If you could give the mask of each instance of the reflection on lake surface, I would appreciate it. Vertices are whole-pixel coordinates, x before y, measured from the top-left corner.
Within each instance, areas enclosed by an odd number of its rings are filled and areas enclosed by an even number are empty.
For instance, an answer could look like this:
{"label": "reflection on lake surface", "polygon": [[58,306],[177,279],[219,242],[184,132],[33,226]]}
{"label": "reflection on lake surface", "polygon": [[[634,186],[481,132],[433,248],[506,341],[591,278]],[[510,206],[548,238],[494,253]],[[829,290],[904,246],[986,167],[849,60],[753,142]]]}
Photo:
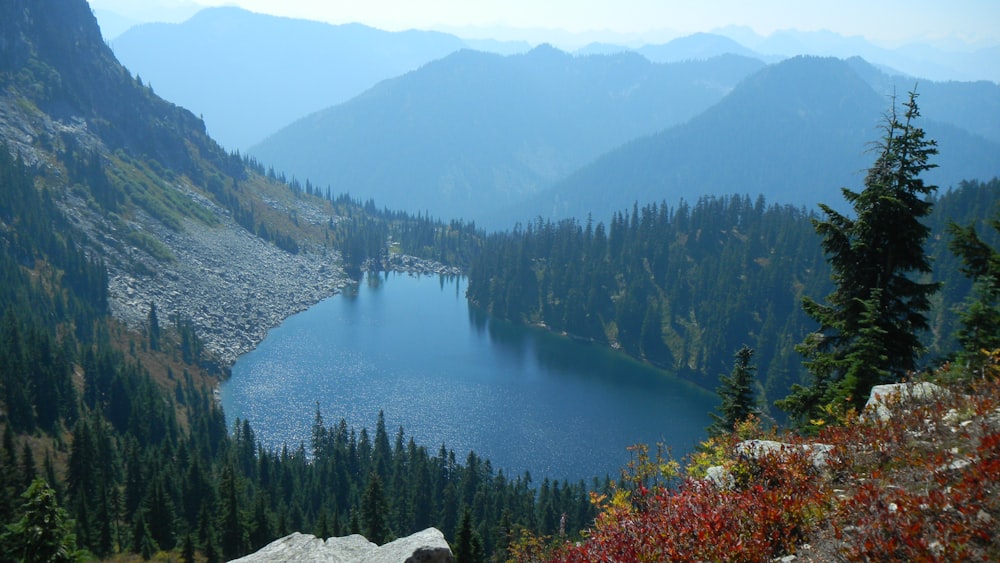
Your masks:
{"label": "reflection on lake surface", "polygon": [[402,425],[407,436],[434,452],[444,443],[463,462],[470,449],[510,475],[529,471],[537,482],[544,476],[574,480],[616,475],[629,458],[625,448],[631,444],[665,442],[679,458],[703,437],[716,395],[601,346],[564,338],[545,331],[493,319],[466,302],[464,279],[395,274],[369,275],[358,287],[324,301],[275,328],[257,349],[241,358],[233,368],[233,377],[222,387],[222,399],[230,425],[236,417],[250,420],[258,439],[268,446],[308,444],[317,401],[328,426],[344,418],[351,427],[373,429],[379,410],[383,410],[390,436]]}

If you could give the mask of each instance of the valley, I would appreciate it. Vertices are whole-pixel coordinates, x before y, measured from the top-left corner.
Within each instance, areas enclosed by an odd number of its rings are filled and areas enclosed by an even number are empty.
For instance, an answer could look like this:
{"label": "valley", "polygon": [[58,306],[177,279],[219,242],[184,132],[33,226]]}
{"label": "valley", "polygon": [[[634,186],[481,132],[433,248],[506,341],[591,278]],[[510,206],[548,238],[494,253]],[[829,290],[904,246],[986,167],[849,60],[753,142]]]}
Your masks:
{"label": "valley", "polygon": [[[86,0],[8,0],[0,5],[0,563],[52,549],[65,561],[234,560],[295,531],[325,538],[360,533],[377,545],[435,527],[461,562],[585,558],[619,524],[655,525],[677,498],[692,506],[710,497],[766,513],[764,539],[749,532],[725,538],[768,559],[796,557],[817,540],[830,553],[846,555],[869,548],[845,526],[869,497],[892,496],[896,483],[735,459],[738,440],[876,432],[873,444],[912,432],[856,416],[875,383],[926,380],[949,388],[983,390],[983,401],[950,400],[962,427],[977,424],[961,441],[939,441],[912,453],[906,465],[937,475],[943,461],[954,487],[940,494],[985,490],[996,485],[995,389],[979,380],[995,377],[1000,347],[1000,85],[989,80],[959,82],[916,77],[859,55],[888,56],[864,43],[818,32],[774,32],[768,39],[730,29],[755,45],[698,33],[671,43],[628,48],[594,43],[573,53],[550,45],[466,39],[437,31],[385,31],[252,14],[236,7],[205,10],[182,24],[136,26],[113,41],[104,36]],[[959,522],[972,554],[995,554],[996,503],[978,502],[974,521]],[[836,45],[837,54],[760,54],[798,40]],[[727,503],[716,501],[685,519],[702,536]],[[988,46],[949,63],[958,75],[980,67]],[[915,539],[908,553],[941,555]],[[869,459],[862,449],[845,449],[854,461]],[[892,61],[917,56],[900,48]]]}

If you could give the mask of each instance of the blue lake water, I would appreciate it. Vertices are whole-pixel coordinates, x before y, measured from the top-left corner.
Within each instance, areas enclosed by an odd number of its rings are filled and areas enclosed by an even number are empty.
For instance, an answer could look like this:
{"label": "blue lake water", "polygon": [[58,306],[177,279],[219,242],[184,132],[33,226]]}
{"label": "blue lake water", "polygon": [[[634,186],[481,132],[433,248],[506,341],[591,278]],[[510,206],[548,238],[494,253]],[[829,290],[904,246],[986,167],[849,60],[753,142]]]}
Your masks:
{"label": "blue lake water", "polygon": [[366,277],[360,284],[284,321],[253,351],[240,358],[220,394],[230,426],[236,417],[249,420],[259,440],[269,447],[308,445],[317,401],[328,426],[344,418],[350,427],[374,429],[379,410],[383,410],[390,439],[399,428],[433,453],[444,443],[463,463],[470,449],[510,475],[529,471],[536,483],[543,477],[574,480],[617,475],[629,459],[629,444],[664,442],[678,459],[704,438],[716,395],[602,346],[576,341],[544,331],[493,319],[465,301],[465,279],[392,273]]}

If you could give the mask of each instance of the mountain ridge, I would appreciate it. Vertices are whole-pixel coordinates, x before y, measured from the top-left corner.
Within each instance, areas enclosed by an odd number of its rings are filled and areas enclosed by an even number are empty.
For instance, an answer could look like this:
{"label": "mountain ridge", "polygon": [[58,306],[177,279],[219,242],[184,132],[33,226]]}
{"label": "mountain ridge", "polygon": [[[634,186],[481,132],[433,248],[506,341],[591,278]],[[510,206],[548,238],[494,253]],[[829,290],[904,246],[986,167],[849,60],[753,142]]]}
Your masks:
{"label": "mountain ridge", "polygon": [[607,150],[637,137],[689,119],[723,96],[738,81],[761,66],[761,62],[731,55],[700,62],[656,64],[634,53],[578,57],[544,44],[525,54],[506,56],[463,50],[402,76],[382,83],[350,101],[303,118],[250,149],[251,154],[285,171],[354,195],[411,211],[429,211],[435,215],[483,221],[496,208],[517,203]]}
{"label": "mountain ridge", "polygon": [[[372,84],[403,73],[465,46],[461,39],[441,33],[417,31],[387,32],[359,24],[333,25],[306,20],[268,16],[236,8],[224,7],[203,10],[187,21],[176,24],[146,24],[128,30],[113,41],[113,48],[123,64],[160,87],[165,97],[204,115],[221,143],[231,149],[245,149],[294,119],[356,96]],[[164,51],[162,45],[174,46]],[[255,119],[245,119],[249,112]]]}
{"label": "mountain ridge", "polygon": [[[864,148],[880,136],[877,127],[887,101],[844,60],[826,57],[795,57],[770,66],[744,80],[727,97],[702,114],[681,125],[629,143],[598,158],[514,211],[524,217],[531,210],[543,209],[554,217],[582,217],[603,209],[624,209],[636,201],[695,201],[701,196],[735,191],[765,196],[769,201],[811,207],[820,202],[839,201],[839,187],[859,185],[866,160]],[[1000,173],[1000,145],[938,120],[925,111],[925,129],[943,148],[939,167],[926,176],[945,188],[967,178],[990,178]]]}

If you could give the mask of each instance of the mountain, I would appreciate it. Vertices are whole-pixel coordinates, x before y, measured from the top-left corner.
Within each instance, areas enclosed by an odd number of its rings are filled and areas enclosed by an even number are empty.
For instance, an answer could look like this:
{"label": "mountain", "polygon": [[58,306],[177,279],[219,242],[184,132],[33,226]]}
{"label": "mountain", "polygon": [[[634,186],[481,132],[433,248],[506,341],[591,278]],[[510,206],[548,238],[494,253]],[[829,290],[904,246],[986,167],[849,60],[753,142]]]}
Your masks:
{"label": "mountain", "polygon": [[765,59],[760,54],[723,35],[707,33],[698,33],[675,39],[665,44],[657,45],[644,45],[636,51],[654,62],[674,62],[678,61],[704,59],[727,54],[734,54],[752,58]]}
{"label": "mountain", "polygon": [[946,49],[923,43],[915,43],[896,48],[887,48],[876,45],[859,36],[845,36],[826,30],[813,31],[779,30],[764,38],[746,38],[742,43],[762,55],[787,57],[798,55],[830,56],[839,58],[860,57],[872,63],[916,77],[940,81],[957,80],[965,81],[986,79],[995,82],[1000,82],[1000,64],[996,56],[1000,46],[977,49],[961,42]]}
{"label": "mountain", "polygon": [[[808,206],[840,201],[840,186],[860,188],[863,172],[873,159],[864,149],[879,136],[879,120],[889,106],[889,99],[874,90],[847,62],[834,58],[796,57],[766,68],[745,80],[717,105],[686,123],[620,147],[595,160],[520,209],[519,218],[541,215],[585,217],[588,212],[603,220],[610,211],[624,209],[636,202],[695,200],[702,196],[735,193],[764,194],[768,201]],[[1000,145],[950,123],[939,121],[939,116],[923,110],[923,128],[939,143],[941,154],[934,159],[940,167],[927,174],[927,179],[946,189],[964,179],[990,178],[1000,173]],[[938,89],[929,87],[920,99],[921,107],[935,107]]]}
{"label": "mountain", "polygon": [[925,80],[883,71],[878,69],[859,57],[852,57],[846,61],[877,93],[888,99],[894,94],[906,92],[915,88],[919,95],[919,102],[922,113],[932,119],[954,125],[996,143],[1000,143],[1000,84],[983,80],[972,82],[946,81],[941,82]]}
{"label": "mountain", "polygon": [[732,56],[691,63],[655,64],[632,52],[606,56],[575,57],[546,45],[522,55],[503,56],[463,50],[398,78],[381,83],[356,99],[301,119],[249,150],[255,157],[316,184],[410,211],[429,211],[436,216],[483,220],[498,208],[521,201],[604,152],[630,140],[690,119],[724,96],[742,78],[763,66],[759,61]]}
{"label": "mountain", "polygon": [[[164,319],[190,319],[215,360],[224,366],[249,349],[285,317],[335,292],[345,281],[325,232],[335,213],[317,198],[303,198],[284,184],[265,177],[239,157],[225,152],[206,132],[204,123],[189,111],[163,100],[119,63],[103,39],[87,3],[80,0],[12,0],[0,6],[0,148],[19,158],[37,186],[65,217],[74,232],[55,231],[57,236],[71,239],[74,247],[107,268],[107,308],[123,326],[142,327],[153,302]],[[17,217],[0,221],[0,234],[7,235]]]}
{"label": "mountain", "polygon": [[[186,173],[194,172],[196,159],[204,159],[219,167],[227,166],[228,156],[206,135],[204,124],[189,112],[157,97],[128,73],[117,61],[103,40],[93,16],[84,2],[73,2],[51,14],[24,8],[25,0],[14,0],[4,4],[6,13],[0,24],[0,35],[5,39],[0,45],[0,76],[5,87],[3,100],[7,103],[15,102],[20,111],[12,109],[4,113],[6,118],[29,120],[20,124],[25,143],[43,141],[42,149],[57,149],[76,131],[82,143],[88,134],[96,136],[112,151],[123,149],[155,160],[161,165]],[[63,123],[45,132],[30,128],[46,117]],[[31,155],[41,151],[26,145],[22,155]],[[8,128],[4,133],[9,143],[13,136]]]}
{"label": "mountain", "polygon": [[[227,421],[217,394],[228,366],[287,316],[346,285],[335,239],[343,242],[347,230],[382,231],[369,240],[378,253],[386,251],[387,225],[345,198],[325,202],[311,189],[264,176],[260,164],[228,154],[205,134],[203,123],[188,111],[160,99],[114,59],[85,0],[6,0],[0,4],[0,429],[0,542],[3,560],[31,561],[59,551],[62,560],[234,560],[298,528],[325,536],[347,534],[350,521],[380,522],[360,529],[378,544],[439,523],[447,539],[466,538],[486,557],[501,557],[508,543],[504,528],[473,538],[473,531],[499,521],[539,535],[555,533],[556,518],[544,531],[534,523],[543,509],[528,476],[509,478],[472,452],[459,463],[453,450],[419,447],[399,429],[394,450],[381,414],[372,431],[323,422],[318,407],[310,447],[271,449],[260,445],[248,420]],[[585,484],[552,485],[546,478],[540,488],[550,514],[571,514],[565,525],[571,532],[582,529],[594,514]],[[431,239],[446,229],[425,219],[418,227]],[[389,499],[411,499],[415,510],[388,510]],[[473,496],[486,508],[472,513]],[[389,473],[405,465],[421,471]],[[559,500],[546,496],[551,489],[562,491]],[[410,241],[393,233],[401,247]]]}
{"label": "mountain", "polygon": [[139,21],[109,10],[96,9],[93,13],[99,22],[102,34],[105,39],[110,41],[117,37],[132,27],[140,23]]}
{"label": "mountain", "polygon": [[336,25],[257,14],[235,8],[209,8],[180,24],[154,23],[135,26],[113,40],[113,50],[123,64],[157,89],[161,96],[204,116],[212,135],[228,149],[245,149],[297,118],[349,99],[382,80],[397,76],[466,46],[463,41],[449,34],[419,31],[386,32],[359,24]]}

